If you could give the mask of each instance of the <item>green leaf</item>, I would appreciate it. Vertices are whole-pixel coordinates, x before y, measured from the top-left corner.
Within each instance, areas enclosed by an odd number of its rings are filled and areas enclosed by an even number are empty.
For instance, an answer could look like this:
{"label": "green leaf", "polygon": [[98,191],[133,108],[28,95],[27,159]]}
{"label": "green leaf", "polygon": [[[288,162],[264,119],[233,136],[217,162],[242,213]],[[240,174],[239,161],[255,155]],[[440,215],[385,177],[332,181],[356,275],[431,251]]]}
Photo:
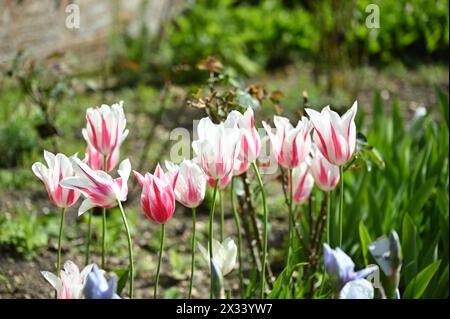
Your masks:
{"label": "green leaf", "polygon": [[413,196],[411,196],[407,211],[411,217],[420,212],[420,211],[431,195],[435,190],[434,187],[436,183],[437,179],[436,177],[433,177],[420,186],[414,193]]}
{"label": "green leaf", "polygon": [[429,283],[433,277],[436,272],[439,268],[441,261],[437,259],[437,261],[429,265],[418,274],[408,285],[406,289],[404,294],[404,298],[410,298],[417,299],[421,297],[425,291]]}
{"label": "green leaf", "polygon": [[120,296],[128,280],[129,270],[128,268],[126,269],[118,269],[114,270],[114,273],[119,277],[116,290],[116,293]]}
{"label": "green leaf", "polygon": [[403,265],[404,280],[407,282],[411,280],[417,273],[417,252],[416,241],[417,233],[416,228],[413,222],[408,214],[406,214],[403,219],[402,228],[402,239]]}
{"label": "green leaf", "polygon": [[372,241],[369,234],[367,229],[362,221],[360,221],[359,226],[359,235],[361,244],[361,248],[364,260],[365,265],[367,266],[368,264],[368,247],[369,245]]}

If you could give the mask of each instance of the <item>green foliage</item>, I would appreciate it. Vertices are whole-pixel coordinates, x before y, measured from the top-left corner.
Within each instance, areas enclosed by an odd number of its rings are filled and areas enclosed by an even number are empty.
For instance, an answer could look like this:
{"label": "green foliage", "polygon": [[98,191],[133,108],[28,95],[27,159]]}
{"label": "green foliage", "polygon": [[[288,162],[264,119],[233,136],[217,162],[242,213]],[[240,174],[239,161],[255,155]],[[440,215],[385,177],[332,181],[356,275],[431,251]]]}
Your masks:
{"label": "green foliage", "polygon": [[0,122],[0,155],[0,167],[6,168],[15,167],[24,163],[24,158],[26,157],[37,148],[37,138],[34,129],[31,127],[29,122],[22,118],[17,118],[9,121]]}
{"label": "green foliage", "polygon": [[[448,147],[449,139],[446,118],[439,116],[437,121],[432,120],[431,114],[412,119],[407,125],[397,116],[386,116],[381,100],[376,96],[374,108],[375,112],[373,121],[368,130],[367,137],[370,144],[375,146],[383,156],[386,166],[384,170],[374,169],[370,171],[363,169],[346,174],[346,201],[345,205],[347,213],[344,220],[344,234],[360,233],[361,245],[366,245],[365,237],[376,238],[395,229],[399,232],[403,255],[403,266],[401,272],[400,291],[407,290],[411,297],[434,297],[433,289],[444,289],[442,285],[449,287],[443,281],[449,276],[445,269],[448,265],[448,219],[449,215],[448,204]],[[441,105],[435,108],[444,111],[448,114],[448,95],[438,91]],[[352,251],[356,245],[353,236],[348,236],[344,242],[345,251]],[[432,269],[437,275],[431,280],[432,275],[417,277],[431,265],[435,265]],[[366,261],[365,248],[360,246],[363,258],[359,259],[361,267]],[[417,291],[412,288],[407,289],[411,285],[417,285]],[[437,279],[444,275],[441,281]],[[428,286],[426,289],[419,285]]]}
{"label": "green foliage", "polygon": [[51,228],[48,227],[50,222],[49,220],[50,216],[42,215],[38,215],[34,212],[30,212],[24,208],[19,208],[12,212],[2,212],[0,215],[0,251],[3,250],[16,253],[25,258],[30,260],[38,253],[41,248],[45,247],[48,243],[48,235]]}
{"label": "green foliage", "polygon": [[[400,59],[406,63],[405,55],[410,59],[433,55],[444,59],[449,46],[448,31],[448,2],[444,0],[436,1],[432,7],[425,0],[379,1],[349,1],[338,3],[338,7],[331,1],[322,1],[310,4],[302,3],[287,5],[280,1],[267,0],[255,1],[237,1],[227,0],[205,1],[189,1],[184,13],[175,17],[174,22],[169,22],[166,31],[168,41],[162,43],[161,54],[168,65],[196,65],[200,59],[212,55],[217,56],[240,72],[251,75],[261,70],[259,66],[274,67],[286,64],[299,57],[315,61],[332,62],[328,56],[332,50],[343,57],[347,56],[359,63],[367,59],[384,62]],[[366,19],[370,12],[366,12],[366,6],[373,3],[380,7],[380,29],[369,29],[366,25]],[[342,41],[332,42],[338,37]]]}

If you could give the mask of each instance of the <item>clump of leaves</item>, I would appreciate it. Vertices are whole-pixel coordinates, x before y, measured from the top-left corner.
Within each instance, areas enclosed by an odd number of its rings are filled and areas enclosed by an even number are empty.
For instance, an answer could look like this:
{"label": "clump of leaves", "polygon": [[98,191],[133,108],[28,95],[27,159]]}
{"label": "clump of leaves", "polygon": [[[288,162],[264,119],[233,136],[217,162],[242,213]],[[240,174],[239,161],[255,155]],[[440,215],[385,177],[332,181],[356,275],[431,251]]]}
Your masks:
{"label": "clump of leaves", "polygon": [[0,214],[0,251],[6,251],[18,254],[26,259],[30,260],[38,253],[40,249],[46,246],[48,242],[48,229],[47,225],[49,221],[50,216],[42,215],[38,215],[34,212],[31,212],[24,208],[18,208],[17,210],[10,212],[4,212]]}

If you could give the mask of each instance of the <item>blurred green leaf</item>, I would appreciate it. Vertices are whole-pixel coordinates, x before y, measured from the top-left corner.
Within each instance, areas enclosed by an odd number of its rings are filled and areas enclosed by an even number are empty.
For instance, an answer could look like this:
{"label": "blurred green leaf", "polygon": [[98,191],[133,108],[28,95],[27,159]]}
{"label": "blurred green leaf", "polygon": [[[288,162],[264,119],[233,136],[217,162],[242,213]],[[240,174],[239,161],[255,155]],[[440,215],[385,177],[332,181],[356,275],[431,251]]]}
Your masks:
{"label": "blurred green leaf", "polygon": [[442,261],[438,260],[431,264],[421,271],[408,285],[404,293],[403,298],[412,298],[416,299],[421,298],[427,287],[427,286],[439,268]]}

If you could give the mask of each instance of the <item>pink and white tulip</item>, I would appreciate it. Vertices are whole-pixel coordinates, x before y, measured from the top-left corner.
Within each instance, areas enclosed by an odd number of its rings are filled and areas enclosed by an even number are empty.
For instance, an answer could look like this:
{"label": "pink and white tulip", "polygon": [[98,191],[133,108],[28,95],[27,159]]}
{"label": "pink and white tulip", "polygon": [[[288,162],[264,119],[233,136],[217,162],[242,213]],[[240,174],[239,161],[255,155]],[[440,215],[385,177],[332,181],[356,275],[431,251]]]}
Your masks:
{"label": "pink and white tulip", "polygon": [[276,129],[275,135],[272,131],[272,129],[266,122],[262,122],[265,129],[269,136],[276,159],[281,166],[290,169],[299,165],[309,154],[311,146],[311,141],[310,132],[312,128],[308,119],[304,117],[299,121],[296,127],[293,127],[288,118],[278,116],[274,116],[274,122]]}
{"label": "pink and white tulip", "polygon": [[228,121],[220,124],[215,124],[208,118],[202,118],[199,123],[197,128],[199,139],[193,142],[192,145],[194,151],[200,163],[203,170],[208,177],[214,180],[219,180],[231,173],[234,167],[235,160],[239,151],[238,147],[241,139],[241,133],[235,124],[231,125]]}
{"label": "pink and white tulip", "polygon": [[155,170],[154,174],[146,173],[144,177],[139,172],[134,171],[136,178],[143,189],[141,196],[141,207],[148,218],[158,223],[163,224],[172,218],[175,210],[175,186],[177,183],[179,173],[169,174],[164,173],[159,164],[158,164]]}
{"label": "pink and white tulip", "polygon": [[126,201],[128,192],[128,188],[127,184],[131,170],[130,160],[126,159],[119,165],[118,173],[120,177],[114,179],[106,172],[99,170],[93,170],[86,164],[76,158],[72,158],[72,165],[76,173],[76,177],[68,177],[61,181],[61,185],[66,188],[78,190],[85,198],[78,210],[78,214],[81,215],[92,207],[112,208],[118,205],[118,201]]}
{"label": "pink and white tulip", "polygon": [[175,199],[183,205],[183,206],[191,208],[198,207],[204,199],[206,188],[206,176],[198,164],[197,164],[192,160],[183,160],[179,166],[171,162],[166,161],[165,165],[168,171],[171,175],[171,179],[177,176],[175,187]]}
{"label": "pink and white tulip", "polygon": [[[99,152],[93,146],[88,143],[87,152],[85,155],[84,163],[85,162],[94,170],[104,170],[104,156]],[[111,153],[107,155],[107,159],[106,161],[107,167],[106,171],[109,172],[115,168],[119,161],[120,155],[119,147],[116,147]]]}
{"label": "pink and white tulip", "polygon": [[[231,173],[219,180],[218,187],[219,190],[222,190],[226,188],[230,183],[232,179],[233,175]],[[214,187],[215,183],[215,180],[211,178],[208,178],[208,183],[210,187]]]}
{"label": "pink and white tulip", "polygon": [[89,108],[86,113],[87,125],[82,131],[82,134],[88,144],[91,144],[97,151],[106,156],[112,153],[114,149],[120,146],[128,135],[129,131],[125,129],[126,121],[123,109],[123,102],[121,101],[120,103],[109,106],[104,104],[99,108]]}
{"label": "pink and white tulip", "polygon": [[48,282],[56,289],[57,293],[57,299],[82,299],[83,291],[86,281],[88,274],[92,271],[93,264],[88,265],[80,272],[78,267],[72,261],[68,261],[64,263],[64,268],[61,272],[60,277],[59,277],[52,273],[47,271],[41,271],[41,273]]}
{"label": "pink and white tulip", "polygon": [[[238,159],[236,159],[234,165],[232,175],[234,176],[238,176],[247,171],[249,168],[251,164],[250,162],[241,161]],[[226,176],[225,178],[227,178]]]}
{"label": "pink and white tulip", "polygon": [[321,152],[316,149],[314,149],[312,153],[312,157],[310,165],[310,169],[313,176],[315,182],[320,189],[324,191],[330,191],[334,189],[337,185],[340,178],[340,174],[339,167],[330,163],[322,154]]}
{"label": "pink and white tulip", "polygon": [[48,151],[44,151],[44,157],[48,167],[38,161],[32,165],[32,171],[44,184],[51,202],[58,207],[63,208],[71,207],[76,202],[80,196],[80,192],[76,190],[71,190],[63,188],[60,183],[64,178],[74,176],[75,174],[70,161],[64,154],[59,153],[55,155]]}
{"label": "pink and white tulip", "polygon": [[301,204],[305,202],[309,197],[311,193],[312,189],[314,185],[314,178],[311,174],[310,169],[306,161],[304,161],[298,166],[294,168],[292,173],[293,179],[293,199],[297,202]]}
{"label": "pink and white tulip", "polygon": [[322,109],[320,113],[312,109],[305,109],[310,118],[314,128],[313,138],[319,149],[328,161],[333,164],[340,166],[345,164],[351,157],[355,150],[356,144],[356,128],[354,120],[357,112],[357,101],[355,101],[352,107],[341,117],[328,106]]}
{"label": "pink and white tulip", "polygon": [[228,115],[228,119],[235,121],[242,134],[241,143],[240,141],[238,159],[242,162],[251,163],[255,161],[258,157],[260,153],[261,145],[261,139],[255,127],[254,120],[254,112],[252,108],[247,108],[244,114],[234,110]]}

